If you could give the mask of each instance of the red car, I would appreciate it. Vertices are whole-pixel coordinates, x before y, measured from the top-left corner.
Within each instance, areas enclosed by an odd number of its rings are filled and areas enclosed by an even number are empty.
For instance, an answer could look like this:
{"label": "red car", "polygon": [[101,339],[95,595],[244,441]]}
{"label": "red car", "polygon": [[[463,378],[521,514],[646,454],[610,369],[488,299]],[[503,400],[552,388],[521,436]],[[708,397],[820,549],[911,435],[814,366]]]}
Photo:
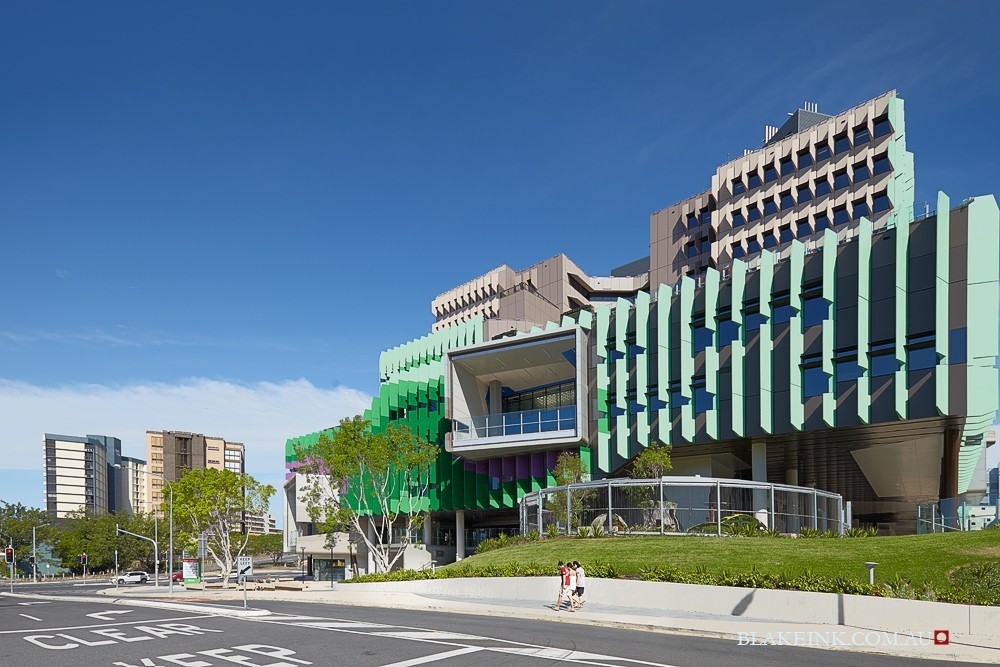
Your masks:
{"label": "red car", "polygon": [[178,582],[183,580],[183,572],[181,571],[173,572],[172,579],[174,582]]}

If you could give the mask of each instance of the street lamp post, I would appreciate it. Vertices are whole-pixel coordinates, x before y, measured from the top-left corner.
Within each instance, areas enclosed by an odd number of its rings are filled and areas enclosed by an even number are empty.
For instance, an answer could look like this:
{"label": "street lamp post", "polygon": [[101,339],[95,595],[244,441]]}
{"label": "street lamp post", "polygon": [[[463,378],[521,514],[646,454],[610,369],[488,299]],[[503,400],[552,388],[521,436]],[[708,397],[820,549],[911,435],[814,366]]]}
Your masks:
{"label": "street lamp post", "polygon": [[334,562],[333,558],[334,550],[332,544],[330,547],[330,565],[329,570],[331,585],[331,589],[334,588],[334,581],[333,570]]}
{"label": "street lamp post", "polygon": [[37,583],[37,560],[36,537],[36,531],[37,527],[42,527],[50,524],[44,523],[32,527],[32,561],[33,579],[33,583]]}
{"label": "street lamp post", "polygon": [[[167,485],[170,495],[169,528],[168,565],[168,591],[172,596],[173,590],[173,559],[174,555],[173,548],[173,498],[172,483],[165,479],[162,475],[145,470],[137,469],[141,472],[160,479]],[[154,539],[158,542],[158,524],[154,513]],[[158,559],[157,559],[155,571],[155,586],[159,586],[158,573]],[[114,466],[117,470],[122,468],[121,464],[115,464]]]}
{"label": "street lamp post", "polygon": [[305,554],[306,548],[301,546],[302,557],[301,558],[302,577],[303,587],[305,582]]}

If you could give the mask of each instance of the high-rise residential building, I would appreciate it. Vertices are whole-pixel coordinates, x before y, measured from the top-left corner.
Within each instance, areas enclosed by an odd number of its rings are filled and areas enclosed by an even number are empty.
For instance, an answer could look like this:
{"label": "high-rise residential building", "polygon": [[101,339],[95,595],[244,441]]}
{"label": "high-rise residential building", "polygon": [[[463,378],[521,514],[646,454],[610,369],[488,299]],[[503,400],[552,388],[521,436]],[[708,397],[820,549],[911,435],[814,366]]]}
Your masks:
{"label": "high-rise residential building", "polygon": [[189,470],[210,468],[227,469],[239,473],[244,472],[244,447],[242,443],[228,442],[220,438],[189,432],[164,430],[164,431],[146,431],[146,445],[148,468],[151,474],[146,475],[146,496],[152,510],[158,511],[165,499],[164,483],[157,475],[161,476],[168,482],[177,481]]}
{"label": "high-rise residential building", "polygon": [[[554,485],[553,468],[560,452],[577,452],[592,480],[627,475],[633,459],[654,441],[672,445],[673,473],[786,484],[835,492],[851,504],[854,523],[913,533],[917,503],[972,495],[998,407],[998,298],[1000,294],[1000,212],[991,194],[952,199],[940,192],[933,203],[914,206],[914,156],[907,149],[903,101],[894,91],[832,116],[807,103],[778,128],[767,128],[764,145],[716,168],[709,189],[653,213],[649,222],[650,255],[612,271],[608,278],[591,278],[562,254],[521,271],[502,266],[434,298],[432,333],[383,352],[379,360],[380,390],[365,414],[376,431],[402,423],[441,449],[432,477],[428,538],[444,534],[463,546],[465,532],[518,529],[518,502],[527,493]],[[295,446],[315,443],[318,433],[288,439],[285,462],[294,477]],[[284,524],[305,535],[309,525],[290,501]],[[779,525],[789,508],[767,507],[766,497],[751,499]]]}
{"label": "high-rise residential building", "polygon": [[250,534],[256,535],[277,533],[276,520],[273,515],[246,513],[244,516],[244,530]]}
{"label": "high-rise residential building", "polygon": [[146,513],[150,511],[146,499],[146,461],[130,457],[122,456],[120,466],[116,471],[116,497],[118,505],[118,512],[125,512],[129,514]]}
{"label": "high-rise residential building", "polygon": [[116,438],[95,435],[73,436],[45,434],[44,439],[46,507],[51,519],[60,519],[76,513],[100,514],[115,510],[114,495],[114,469],[109,461],[120,458],[121,442]]}

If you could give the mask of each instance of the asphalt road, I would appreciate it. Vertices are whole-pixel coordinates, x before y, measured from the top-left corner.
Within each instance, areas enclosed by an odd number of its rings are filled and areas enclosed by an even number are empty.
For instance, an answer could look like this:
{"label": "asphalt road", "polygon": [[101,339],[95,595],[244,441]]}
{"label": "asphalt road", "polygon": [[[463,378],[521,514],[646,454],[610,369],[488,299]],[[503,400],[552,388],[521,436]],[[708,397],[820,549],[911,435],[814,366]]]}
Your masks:
{"label": "asphalt road", "polygon": [[[742,667],[765,665],[826,666],[938,665],[945,663],[847,652],[790,647],[742,646],[732,641],[581,625],[440,613],[299,603],[266,602],[255,605],[274,614],[256,618],[227,618],[224,607],[217,613],[198,613],[112,604],[98,599],[82,602],[30,600],[2,596],[0,600],[0,665],[24,666],[203,667],[242,665],[249,667],[297,667],[301,665],[340,665],[408,667],[425,664],[460,665],[523,665],[527,667],[562,664],[630,666],[634,665],[711,666],[738,663]],[[80,593],[84,588],[48,583],[48,594]],[[28,592],[28,586],[18,586],[17,592]]]}

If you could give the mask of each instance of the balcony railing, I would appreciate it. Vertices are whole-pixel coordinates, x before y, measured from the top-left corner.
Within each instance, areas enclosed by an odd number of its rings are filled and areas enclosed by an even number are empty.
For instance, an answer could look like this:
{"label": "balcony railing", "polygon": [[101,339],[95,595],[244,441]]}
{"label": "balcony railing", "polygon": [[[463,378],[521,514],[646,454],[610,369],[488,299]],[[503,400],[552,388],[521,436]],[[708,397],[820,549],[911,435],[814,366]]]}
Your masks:
{"label": "balcony railing", "polygon": [[473,417],[470,423],[453,420],[453,433],[455,441],[485,438],[498,438],[539,433],[547,433],[576,430],[577,416],[576,405],[555,408],[523,411]]}

